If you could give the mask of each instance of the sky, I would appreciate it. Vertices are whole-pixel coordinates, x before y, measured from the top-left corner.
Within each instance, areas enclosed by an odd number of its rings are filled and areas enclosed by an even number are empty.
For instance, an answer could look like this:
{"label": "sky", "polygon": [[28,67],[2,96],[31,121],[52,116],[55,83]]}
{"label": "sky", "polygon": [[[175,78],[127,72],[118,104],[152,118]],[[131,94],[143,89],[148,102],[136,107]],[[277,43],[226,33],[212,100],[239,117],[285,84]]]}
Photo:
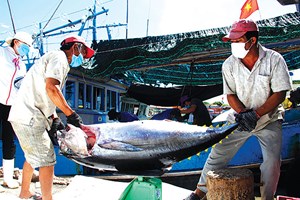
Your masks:
{"label": "sky", "polygon": [[[188,32],[220,27],[229,26],[235,21],[239,19],[242,7],[246,0],[128,0],[128,38],[134,38],[172,34]],[[93,11],[94,4],[98,13],[104,8],[109,10],[107,14],[102,14],[97,16],[97,26],[103,26],[115,24],[126,24],[127,9],[127,0],[0,0],[0,41],[5,39],[14,33],[7,2],[9,1],[15,27],[16,31],[25,31],[31,34],[36,34],[40,32],[39,26],[43,27],[45,32],[69,23],[68,20],[74,21],[79,20],[91,14],[90,7]],[[296,5],[282,5],[276,0],[258,0],[259,11],[252,14],[249,18],[254,20],[258,20],[276,17],[284,14],[296,12]],[[62,34],[54,37],[43,38],[44,48],[45,52],[59,48],[61,42],[66,35]],[[126,26],[117,26],[119,27],[109,29],[110,33],[112,39],[122,39],[126,38]],[[99,28],[97,31],[97,40],[108,40],[107,28]],[[89,44],[92,40],[92,30],[82,32],[82,36],[86,39]],[[68,27],[59,31],[70,31],[79,29],[80,25],[73,27]],[[298,80],[300,79],[300,70],[296,71],[293,77]],[[213,102],[222,98],[217,96],[210,101]],[[90,19],[85,27],[93,26]]]}
{"label": "sky", "polygon": [[[240,17],[241,8],[246,0],[146,0],[128,0],[128,38],[163,35],[187,32],[226,26],[229,26]],[[105,14],[98,15],[97,20],[97,26],[102,26],[114,24],[126,24],[126,11],[127,0],[22,0],[9,0],[16,31],[25,31],[31,34],[39,33],[39,26],[44,27],[44,31],[52,30],[54,28],[67,24],[68,20],[75,21],[91,14],[89,8],[93,8],[95,1],[98,13],[103,7],[109,10],[107,15]],[[296,11],[296,5],[289,5],[283,6],[276,0],[258,0],[259,10],[252,14],[249,18],[256,20],[270,18]],[[8,7],[7,0],[0,0],[0,40],[4,40],[9,36],[13,35],[13,28]],[[60,36],[45,38],[43,40],[47,45],[46,51],[54,48],[58,48],[61,41],[66,35],[58,35]],[[110,28],[110,34],[112,39],[122,39],[126,38],[126,26],[119,26],[115,28]],[[106,27],[97,29],[97,40],[107,40],[108,36]],[[92,30],[82,32],[82,36],[89,42],[91,42]],[[69,27],[62,29],[62,31],[79,30],[79,24],[73,28]],[[92,22],[90,19],[86,25],[92,26]],[[53,14],[52,21],[48,22]]]}

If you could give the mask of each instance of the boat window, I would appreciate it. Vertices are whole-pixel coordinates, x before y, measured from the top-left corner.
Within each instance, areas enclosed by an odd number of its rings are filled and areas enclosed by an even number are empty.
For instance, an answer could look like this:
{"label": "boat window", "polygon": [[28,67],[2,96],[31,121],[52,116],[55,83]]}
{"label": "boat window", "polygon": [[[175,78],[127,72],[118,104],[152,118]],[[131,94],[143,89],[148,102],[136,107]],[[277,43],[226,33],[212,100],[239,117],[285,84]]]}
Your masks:
{"label": "boat window", "polygon": [[138,111],[137,115],[139,116],[142,115],[146,115],[146,110],[147,106],[143,105],[139,105]]}
{"label": "boat window", "polygon": [[114,109],[118,109],[117,102],[117,98],[116,100],[117,95],[115,91],[107,90],[107,109],[109,110]]}
{"label": "boat window", "polygon": [[128,112],[133,113],[134,113],[134,106],[135,105],[131,104],[129,106]]}
{"label": "boat window", "polygon": [[121,111],[127,111],[128,109],[128,105],[130,104],[123,102],[122,101],[121,107]]}
{"label": "boat window", "polygon": [[75,106],[75,82],[71,81],[67,81],[66,83],[65,90],[65,98],[68,104],[71,108],[74,108]]}
{"label": "boat window", "polygon": [[92,109],[92,86],[90,85],[86,85],[86,101],[85,106],[86,104],[85,108],[88,109]]}
{"label": "boat window", "polygon": [[94,87],[93,94],[93,109],[99,111],[104,111],[104,94],[105,96],[104,91],[104,90],[105,89],[101,88]]}
{"label": "boat window", "polygon": [[139,107],[138,106],[134,106],[134,109],[133,114],[137,115],[138,117],[138,113],[141,111],[139,111]]}
{"label": "boat window", "polygon": [[113,92],[112,90],[111,95],[111,105],[117,108],[117,102],[116,99],[117,101],[116,96],[116,92]]}
{"label": "boat window", "polygon": [[135,108],[134,104],[126,103],[122,103],[121,111],[127,112],[135,114],[136,113],[134,109],[135,109]]}
{"label": "boat window", "polygon": [[79,89],[78,94],[78,108],[79,108],[83,109],[84,107],[84,85],[83,83],[79,83],[79,86],[78,91]]}

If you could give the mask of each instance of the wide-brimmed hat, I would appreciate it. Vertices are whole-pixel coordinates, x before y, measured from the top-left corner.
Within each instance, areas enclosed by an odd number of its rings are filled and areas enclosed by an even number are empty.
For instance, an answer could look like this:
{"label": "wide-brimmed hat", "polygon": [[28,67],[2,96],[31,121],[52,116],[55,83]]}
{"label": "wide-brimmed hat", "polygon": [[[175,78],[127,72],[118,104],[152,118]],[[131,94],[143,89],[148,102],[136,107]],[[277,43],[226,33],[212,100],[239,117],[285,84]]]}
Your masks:
{"label": "wide-brimmed hat", "polygon": [[183,107],[185,103],[185,100],[186,102],[189,98],[190,99],[188,95],[185,95],[180,98],[180,103],[181,107]]}
{"label": "wide-brimmed hat", "polygon": [[25,32],[18,32],[12,37],[10,37],[6,39],[6,43],[9,45],[11,45],[12,40],[15,39],[19,40],[30,46],[32,46],[33,40],[31,35]]}
{"label": "wide-brimmed hat", "polygon": [[69,43],[76,42],[83,44],[86,48],[87,52],[86,53],[85,58],[91,58],[94,54],[94,50],[87,45],[85,39],[83,37],[79,36],[70,36],[66,38],[61,42],[61,46],[62,46]]}
{"label": "wide-brimmed hat", "polygon": [[234,40],[240,38],[249,31],[258,31],[258,27],[256,23],[254,21],[245,19],[241,19],[241,20],[234,22],[231,28],[229,33],[221,39],[225,42],[229,41],[230,40]]}

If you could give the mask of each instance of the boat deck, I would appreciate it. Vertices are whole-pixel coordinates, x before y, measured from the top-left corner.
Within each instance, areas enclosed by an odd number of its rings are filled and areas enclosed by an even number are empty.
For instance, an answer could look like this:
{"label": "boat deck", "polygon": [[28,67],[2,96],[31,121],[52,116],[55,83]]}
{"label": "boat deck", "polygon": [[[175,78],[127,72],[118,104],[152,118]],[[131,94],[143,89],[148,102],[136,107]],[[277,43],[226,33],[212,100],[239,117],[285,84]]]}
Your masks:
{"label": "boat deck", "polygon": [[[63,200],[67,199],[78,200],[85,200],[88,198],[93,197],[93,199],[118,200],[121,195],[127,186],[129,182],[122,182],[106,180],[95,177],[91,177],[78,175],[77,176],[65,178],[70,180],[70,185],[64,185],[54,184],[53,191],[53,200]],[[167,200],[177,200],[175,199],[181,200],[190,194],[190,190],[185,189],[162,182],[162,199]],[[18,195],[20,191],[20,188],[16,189],[12,189],[2,188],[3,192],[0,192],[0,199],[11,200],[19,200]],[[39,182],[31,184],[32,189],[40,193],[40,186]],[[0,182],[2,182],[1,178]]]}
{"label": "boat deck", "polygon": [[[71,183],[68,185],[54,184],[53,191],[53,200],[63,200],[67,199],[78,200],[85,200],[91,197],[99,199],[112,200],[118,200],[122,193],[128,185],[128,182],[123,182],[107,180],[101,179],[97,177],[92,177],[79,175],[72,177],[62,177]],[[193,191],[175,186],[169,183],[163,182],[162,185],[162,200],[182,200],[189,195]],[[18,196],[21,188],[15,189],[10,189],[4,188],[0,186],[0,199],[11,200],[19,200]],[[31,188],[36,191],[40,193],[40,186],[39,182],[31,183]],[[255,200],[260,200],[260,197],[255,197]],[[0,178],[0,182],[2,183],[2,178]]]}

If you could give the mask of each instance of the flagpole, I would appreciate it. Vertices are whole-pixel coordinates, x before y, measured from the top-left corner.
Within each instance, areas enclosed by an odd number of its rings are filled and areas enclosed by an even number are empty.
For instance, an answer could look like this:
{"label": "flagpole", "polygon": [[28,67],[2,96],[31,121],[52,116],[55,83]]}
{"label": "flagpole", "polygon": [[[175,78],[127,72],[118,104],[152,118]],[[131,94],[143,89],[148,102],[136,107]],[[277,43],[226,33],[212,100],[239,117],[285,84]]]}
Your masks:
{"label": "flagpole", "polygon": [[[261,21],[262,20],[262,17],[261,17],[261,12],[260,12],[260,9],[257,10],[259,11],[259,16]],[[257,5],[258,5],[258,2],[257,2]],[[258,1],[258,0],[257,0]]]}
{"label": "flagpole", "polygon": [[258,10],[259,14],[260,20],[262,20],[262,18],[260,10]]}

